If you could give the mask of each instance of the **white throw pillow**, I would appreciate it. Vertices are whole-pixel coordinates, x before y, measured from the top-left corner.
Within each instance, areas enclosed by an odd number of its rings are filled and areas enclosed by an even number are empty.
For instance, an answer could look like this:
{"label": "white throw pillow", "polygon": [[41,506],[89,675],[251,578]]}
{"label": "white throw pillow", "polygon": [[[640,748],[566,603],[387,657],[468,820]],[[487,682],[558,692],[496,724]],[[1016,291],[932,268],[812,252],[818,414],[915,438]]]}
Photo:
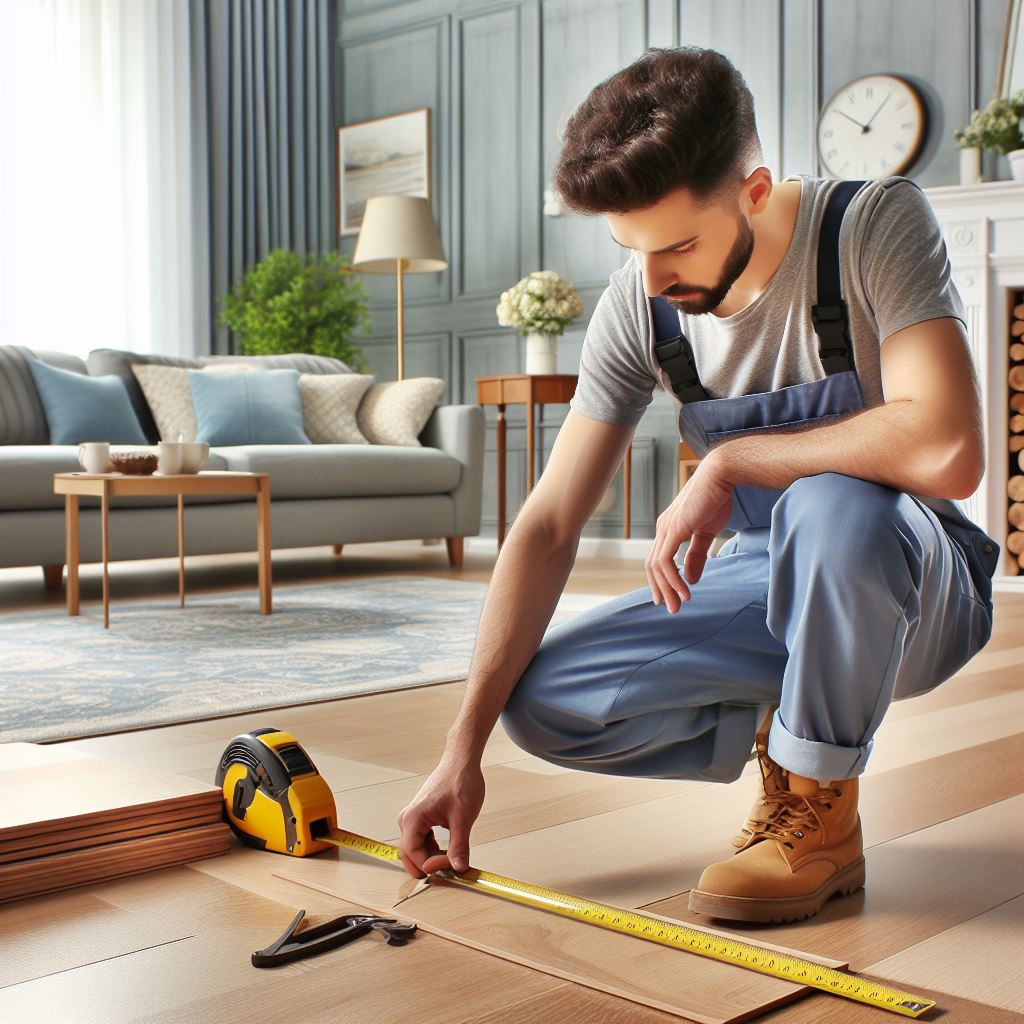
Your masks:
{"label": "white throw pillow", "polygon": [[[299,374],[299,384],[305,432],[313,443],[371,443],[360,430],[356,421],[356,412],[361,400],[373,382],[373,376],[350,373],[332,374]],[[177,440],[180,432],[183,441],[194,441],[198,430],[188,374],[195,371],[190,368],[137,363],[132,363],[131,368],[137,379],[152,413],[161,440]],[[260,366],[248,363],[223,362],[204,366],[201,372],[222,373],[264,372]]]}
{"label": "white throw pillow", "polygon": [[446,384],[442,378],[422,377],[373,384],[367,391],[357,410],[357,425],[370,443],[409,446],[422,446],[418,436],[435,408]]}

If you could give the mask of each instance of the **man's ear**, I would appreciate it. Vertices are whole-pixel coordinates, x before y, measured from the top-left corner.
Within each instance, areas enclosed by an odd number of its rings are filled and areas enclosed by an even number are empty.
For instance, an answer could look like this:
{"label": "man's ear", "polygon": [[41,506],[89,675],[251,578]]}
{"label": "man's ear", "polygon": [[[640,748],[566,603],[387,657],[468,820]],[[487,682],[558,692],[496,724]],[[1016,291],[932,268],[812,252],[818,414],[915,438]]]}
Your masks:
{"label": "man's ear", "polygon": [[746,178],[741,190],[741,195],[745,196],[746,212],[752,215],[763,212],[767,207],[768,199],[772,190],[773,182],[771,170],[762,165],[755,168]]}

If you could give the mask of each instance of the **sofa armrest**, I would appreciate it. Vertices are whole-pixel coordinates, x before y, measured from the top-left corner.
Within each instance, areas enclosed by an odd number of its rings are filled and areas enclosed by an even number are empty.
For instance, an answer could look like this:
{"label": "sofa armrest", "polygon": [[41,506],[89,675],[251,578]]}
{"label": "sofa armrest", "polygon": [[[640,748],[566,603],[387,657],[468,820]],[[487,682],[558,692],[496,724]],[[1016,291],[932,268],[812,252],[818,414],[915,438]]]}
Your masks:
{"label": "sofa armrest", "polygon": [[479,534],[481,521],[485,422],[484,411],[480,405],[443,405],[435,407],[419,436],[422,445],[439,449],[462,463],[462,474],[458,485],[450,492],[455,502],[455,523],[453,536],[475,536]]}

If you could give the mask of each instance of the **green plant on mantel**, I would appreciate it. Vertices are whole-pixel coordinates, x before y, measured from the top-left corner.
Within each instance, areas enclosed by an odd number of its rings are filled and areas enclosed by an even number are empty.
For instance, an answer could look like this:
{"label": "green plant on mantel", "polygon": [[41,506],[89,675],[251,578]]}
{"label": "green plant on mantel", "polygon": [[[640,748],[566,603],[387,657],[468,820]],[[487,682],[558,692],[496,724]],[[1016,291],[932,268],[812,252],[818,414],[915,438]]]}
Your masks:
{"label": "green plant on mantel", "polygon": [[969,125],[952,133],[960,149],[973,148],[992,149],[1003,155],[1024,147],[1024,89],[1010,97],[994,97],[984,110],[974,110]]}
{"label": "green plant on mantel", "polygon": [[350,335],[359,327],[369,330],[373,325],[367,311],[367,292],[362,283],[353,275],[349,261],[339,253],[307,254],[305,258],[292,251],[282,248],[273,250],[262,260],[249,269],[231,292],[223,296],[220,324],[239,334],[244,355],[266,355],[299,352],[331,357],[342,361],[357,373],[371,372],[361,349],[350,342]]}

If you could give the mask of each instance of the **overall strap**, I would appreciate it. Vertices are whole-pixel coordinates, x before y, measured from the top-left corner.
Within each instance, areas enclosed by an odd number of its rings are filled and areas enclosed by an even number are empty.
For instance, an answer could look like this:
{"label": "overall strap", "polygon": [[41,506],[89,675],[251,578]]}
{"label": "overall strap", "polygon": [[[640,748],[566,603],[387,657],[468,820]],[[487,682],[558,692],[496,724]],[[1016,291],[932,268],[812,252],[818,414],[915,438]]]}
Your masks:
{"label": "overall strap", "polygon": [[819,338],[819,353],[823,367],[827,375],[854,369],[853,351],[847,306],[841,295],[839,241],[839,235],[845,210],[855,194],[866,182],[858,180],[842,180],[836,184],[830,196],[820,227],[817,266],[817,302],[812,308],[812,321]]}
{"label": "overall strap", "polygon": [[689,341],[681,331],[677,313],[661,295],[650,298],[650,305],[655,331],[655,356],[670,379],[674,392],[681,402],[686,403],[709,400],[711,396],[707,394],[700,382],[695,365],[694,355]]}

